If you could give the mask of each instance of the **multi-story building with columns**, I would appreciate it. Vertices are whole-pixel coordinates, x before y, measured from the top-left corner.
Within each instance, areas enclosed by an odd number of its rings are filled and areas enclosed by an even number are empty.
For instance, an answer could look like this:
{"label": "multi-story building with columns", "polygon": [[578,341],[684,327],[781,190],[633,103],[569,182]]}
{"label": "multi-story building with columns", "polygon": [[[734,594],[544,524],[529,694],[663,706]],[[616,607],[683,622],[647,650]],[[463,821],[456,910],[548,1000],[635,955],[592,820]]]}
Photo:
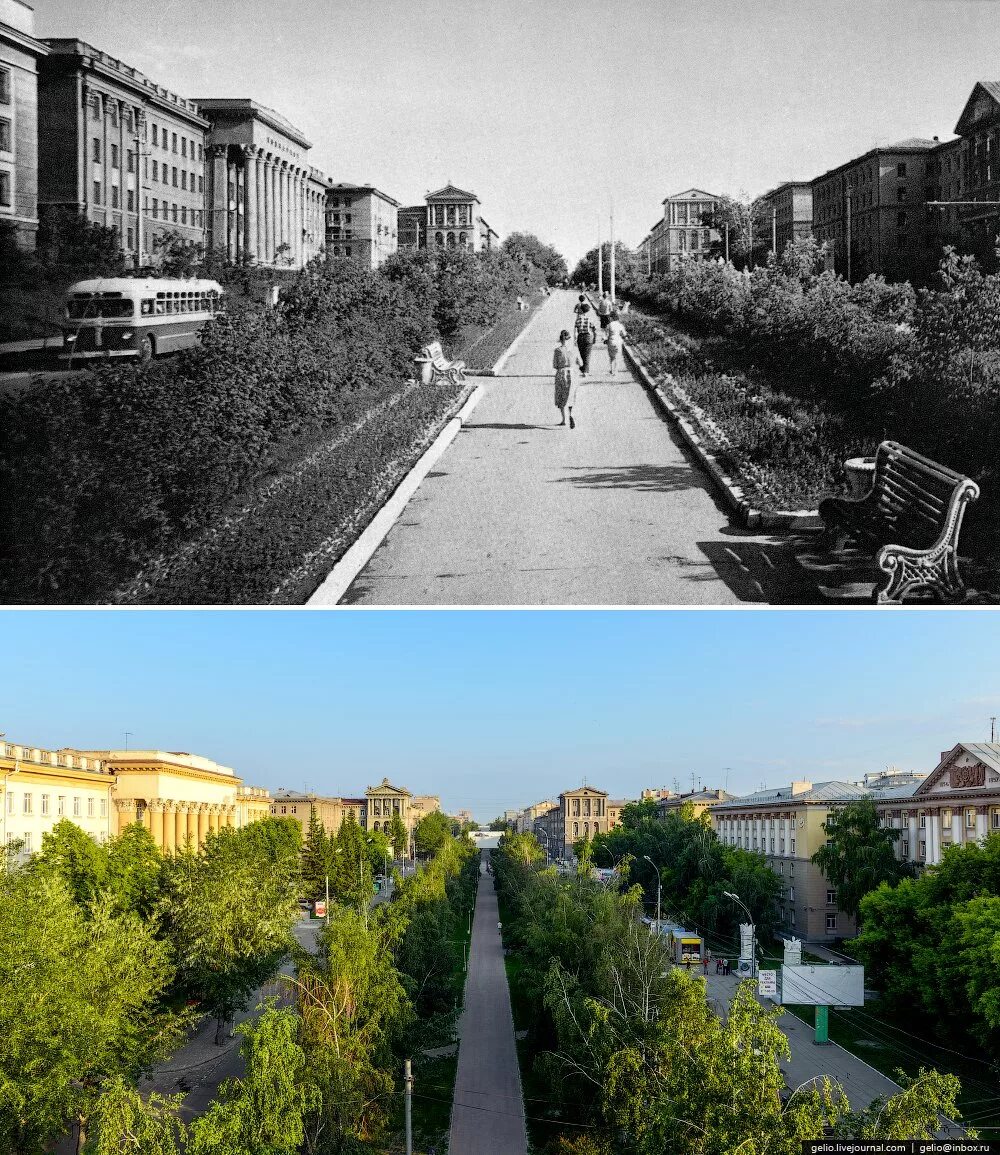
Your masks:
{"label": "multi-story building with columns", "polygon": [[223,251],[231,261],[301,269],[324,246],[327,179],[307,161],[311,144],[302,133],[279,113],[248,98],[200,98],[194,101],[201,115],[211,124],[208,136],[207,222],[208,244],[212,249]]}
{"label": "multi-story building with columns", "polygon": [[414,825],[414,816],[411,809],[412,794],[405,788],[394,786],[386,777],[378,786],[369,786],[366,790],[366,824],[367,829],[389,833],[393,815],[398,813],[409,835]]}
{"label": "multi-story building with columns", "polygon": [[897,855],[922,867],[939,864],[945,849],[983,840],[988,834],[1000,832],[1000,743],[960,743],[942,753],[938,765],[912,789],[896,791],[876,801],[883,823],[901,831],[896,844]]}
{"label": "multi-story building with columns", "polygon": [[34,37],[34,10],[20,0],[0,0],[0,222],[12,227],[16,243],[23,249],[34,248],[38,224],[38,157],[37,153],[38,77],[38,62],[48,54],[48,47]]}
{"label": "multi-story building with columns", "polygon": [[205,235],[205,149],[208,124],[194,104],[159,85],[134,68],[81,41],[73,39],[46,39],[47,54],[40,62],[38,109],[39,213],[65,207],[84,214],[92,222],[117,230],[123,252],[145,264],[153,263],[153,238],[165,232],[177,232],[186,242],[201,243]]}

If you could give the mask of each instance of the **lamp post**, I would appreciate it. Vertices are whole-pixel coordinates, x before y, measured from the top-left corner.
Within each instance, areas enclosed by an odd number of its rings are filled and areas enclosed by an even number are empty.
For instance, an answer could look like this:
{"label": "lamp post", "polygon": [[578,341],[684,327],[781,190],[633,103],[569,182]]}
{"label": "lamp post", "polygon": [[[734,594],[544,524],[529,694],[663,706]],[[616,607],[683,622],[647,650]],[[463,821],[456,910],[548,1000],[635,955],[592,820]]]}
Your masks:
{"label": "lamp post", "polygon": [[644,856],[645,860],[650,863],[656,873],[658,882],[657,891],[657,926],[656,930],[658,936],[660,932],[661,910],[661,895],[662,891],[660,871],[659,869],[649,856]]}
{"label": "lamp post", "polygon": [[725,896],[739,905],[746,914],[751,928],[751,978],[756,974],[756,943],[755,926],[752,915],[746,906],[738,896],[730,892],[723,892]]}

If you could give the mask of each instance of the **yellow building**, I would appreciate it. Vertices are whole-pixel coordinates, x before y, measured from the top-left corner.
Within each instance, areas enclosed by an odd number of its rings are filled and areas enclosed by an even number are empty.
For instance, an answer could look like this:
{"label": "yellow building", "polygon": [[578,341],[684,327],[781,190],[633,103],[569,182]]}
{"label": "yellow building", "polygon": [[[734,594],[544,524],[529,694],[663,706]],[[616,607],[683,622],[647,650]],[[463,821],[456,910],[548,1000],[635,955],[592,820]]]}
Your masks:
{"label": "yellow building", "polygon": [[279,790],[270,801],[270,812],[273,816],[294,818],[302,827],[304,837],[307,829],[313,809],[327,834],[336,834],[347,816],[351,814],[360,825],[364,826],[365,799],[322,796],[312,793]]}
{"label": "yellow building", "polygon": [[99,842],[103,842],[117,832],[113,802],[115,779],[105,768],[100,758],[72,750],[51,751],[0,740],[0,777],[2,781],[2,842],[5,847],[20,844],[23,858],[40,850],[43,836],[60,820],[69,818]]}
{"label": "yellow building", "polygon": [[393,815],[398,813],[409,835],[412,831],[415,816],[411,812],[412,794],[406,789],[392,785],[386,777],[382,781],[378,786],[369,786],[366,790],[366,815],[365,826],[370,830],[389,833]]}

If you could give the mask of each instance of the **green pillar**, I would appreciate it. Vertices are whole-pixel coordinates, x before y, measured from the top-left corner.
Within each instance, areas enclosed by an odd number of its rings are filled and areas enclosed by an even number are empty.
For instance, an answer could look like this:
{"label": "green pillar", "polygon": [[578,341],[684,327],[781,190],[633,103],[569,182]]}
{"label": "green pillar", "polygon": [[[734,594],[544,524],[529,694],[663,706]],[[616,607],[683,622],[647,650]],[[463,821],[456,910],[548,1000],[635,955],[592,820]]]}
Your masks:
{"label": "green pillar", "polygon": [[815,1009],[815,1044],[824,1045],[829,1045],[828,1024],[828,1016],[829,1008],[825,1005],[817,1005]]}

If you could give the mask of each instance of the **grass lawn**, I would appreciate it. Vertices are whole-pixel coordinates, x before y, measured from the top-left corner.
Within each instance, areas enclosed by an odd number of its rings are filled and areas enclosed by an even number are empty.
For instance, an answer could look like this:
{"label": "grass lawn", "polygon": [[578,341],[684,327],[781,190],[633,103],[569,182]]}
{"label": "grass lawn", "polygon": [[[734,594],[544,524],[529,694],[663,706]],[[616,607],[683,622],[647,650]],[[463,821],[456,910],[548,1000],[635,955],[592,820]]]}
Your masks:
{"label": "grass lawn", "polygon": [[[856,1010],[831,1008],[829,1019],[829,1035],[832,1040],[893,1080],[898,1080],[897,1070],[902,1069],[907,1075],[916,1076],[921,1066],[956,1074],[963,1085],[958,1101],[962,1115],[961,1122],[980,1131],[982,1138],[1000,1138],[1000,1095],[997,1090],[995,1069],[971,1056],[964,1056],[938,1046],[932,1039],[913,1038],[924,1030],[919,1020],[911,1017],[902,1026],[874,1003]],[[814,1008],[789,1005],[786,1009],[811,1026],[815,1023]]]}

